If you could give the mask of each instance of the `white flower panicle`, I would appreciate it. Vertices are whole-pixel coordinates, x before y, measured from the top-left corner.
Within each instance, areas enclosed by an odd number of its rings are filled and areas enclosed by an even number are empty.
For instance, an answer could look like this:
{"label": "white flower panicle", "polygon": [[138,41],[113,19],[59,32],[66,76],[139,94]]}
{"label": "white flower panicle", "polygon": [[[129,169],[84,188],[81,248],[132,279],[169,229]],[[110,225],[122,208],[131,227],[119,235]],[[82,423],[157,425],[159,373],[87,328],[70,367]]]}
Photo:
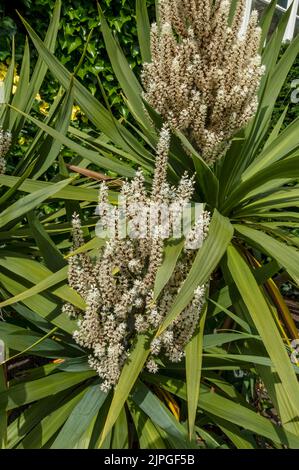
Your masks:
{"label": "white flower panicle", "polygon": [[244,18],[246,0],[239,0],[232,24],[229,24],[231,1],[224,0],[160,0],[159,7],[160,26],[153,24],[151,30],[151,46],[152,62],[144,64],[142,79],[145,90],[144,98],[164,119],[171,127],[184,133],[207,162],[211,164],[229,148],[232,136],[249,122],[257,110],[257,92],[264,70],[259,53],[261,31],[258,25],[258,16],[256,10],[252,14],[246,33],[241,36],[241,29]]}
{"label": "white flower panicle", "polygon": [[10,132],[4,131],[0,128],[0,175],[5,173],[6,167],[6,161],[5,157],[9,150],[11,145],[12,137]]}
{"label": "white flower panicle", "polygon": [[[132,182],[126,181],[121,189],[121,199],[126,202],[113,210],[124,212],[131,230],[131,236],[122,237],[117,228],[114,233],[114,237],[108,240],[100,255],[93,260],[85,253],[79,253],[72,256],[69,262],[69,285],[83,297],[87,306],[84,313],[67,304],[63,311],[78,319],[78,327],[73,337],[79,345],[89,350],[89,363],[98,373],[102,380],[101,390],[108,391],[116,384],[134,338],[139,333],[155,331],[162,323],[174,299],[186,278],[196,254],[188,245],[195,243],[198,249],[207,235],[210,217],[208,212],[203,212],[186,238],[186,250],[183,250],[175,271],[161,293],[158,300],[154,301],[154,289],[157,272],[163,261],[165,235],[162,222],[153,233],[143,227],[150,225],[147,217],[143,218],[143,224],[136,224],[140,211],[144,213],[154,205],[165,203],[181,208],[189,204],[193,193],[194,180],[185,175],[176,189],[167,184],[167,168],[170,139],[170,129],[164,125],[159,142],[152,191],[147,193],[142,172],[138,170]],[[205,286],[198,286],[191,302],[176,320],[158,339],[152,342],[151,353],[147,364],[148,370],[154,373],[158,371],[157,358],[161,353],[172,361],[180,361],[184,354],[184,349],[198,325],[205,299]],[[103,229],[111,228],[111,218],[108,214],[108,188],[104,182],[100,190],[99,213]],[[81,247],[84,242],[79,215],[73,214],[73,251]]]}

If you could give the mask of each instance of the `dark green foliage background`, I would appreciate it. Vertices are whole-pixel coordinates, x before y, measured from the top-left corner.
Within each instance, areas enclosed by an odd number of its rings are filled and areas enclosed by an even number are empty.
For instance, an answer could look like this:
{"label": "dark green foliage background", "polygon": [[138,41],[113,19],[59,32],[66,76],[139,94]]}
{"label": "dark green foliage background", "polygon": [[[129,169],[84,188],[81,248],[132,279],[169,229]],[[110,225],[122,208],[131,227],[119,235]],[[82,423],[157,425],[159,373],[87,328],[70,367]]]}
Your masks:
{"label": "dark green foliage background", "polygon": [[[98,94],[97,73],[103,83],[105,91],[114,110],[121,116],[126,116],[126,110],[119,92],[119,88],[114,76],[106,53],[103,39],[100,30],[100,24],[98,16],[96,0],[63,0],[62,5],[62,16],[56,51],[57,56],[71,71],[75,69],[81,57],[89,33],[94,28],[92,36],[84,62],[78,73],[79,77],[93,94]],[[0,0],[0,62],[8,61],[11,53],[11,39],[15,34],[17,59],[21,58],[25,36],[24,30],[15,11],[17,9],[27,20],[41,37],[44,37],[49,21],[49,17],[56,0]],[[135,0],[100,0],[99,3],[113,32],[117,35],[120,44],[132,68],[138,76],[141,60],[137,37],[135,10]],[[48,79],[43,91],[43,99],[51,101],[52,96],[57,91],[55,82]],[[148,0],[149,11],[154,17],[154,0]]]}

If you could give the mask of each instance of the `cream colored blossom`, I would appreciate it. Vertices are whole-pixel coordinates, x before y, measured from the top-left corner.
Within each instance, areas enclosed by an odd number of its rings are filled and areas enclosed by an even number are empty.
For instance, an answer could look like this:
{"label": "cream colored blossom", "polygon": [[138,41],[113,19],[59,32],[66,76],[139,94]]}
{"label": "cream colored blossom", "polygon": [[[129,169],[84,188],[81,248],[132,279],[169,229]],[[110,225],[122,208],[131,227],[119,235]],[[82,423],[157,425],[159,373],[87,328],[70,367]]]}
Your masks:
{"label": "cream colored blossom", "polygon": [[258,25],[257,11],[252,13],[247,32],[241,36],[241,31],[245,10],[245,0],[239,1],[233,21],[229,24],[231,1],[219,0],[212,2],[208,0],[159,0],[160,24],[153,24],[151,30],[151,44],[152,62],[144,65],[142,79],[145,90],[144,97],[153,108],[159,112],[167,123],[173,128],[183,132],[201,154],[208,164],[212,164],[229,147],[232,136],[252,118],[257,108],[257,92],[264,69],[261,65],[261,58],[258,53],[260,43],[261,31]]}
{"label": "cream colored blossom", "polygon": [[[197,249],[201,247],[204,239],[207,235],[210,216],[205,211],[186,236],[186,250],[182,254],[175,270],[158,299],[154,302],[154,289],[157,272],[163,261],[165,240],[167,236],[159,222],[152,232],[148,226],[150,222],[145,216],[146,231],[142,234],[137,224],[133,224],[134,236],[123,238],[116,227],[114,233],[114,237],[108,240],[101,254],[94,261],[86,253],[78,253],[69,259],[69,285],[83,297],[87,306],[84,313],[67,304],[63,310],[72,317],[77,318],[78,326],[74,334],[75,341],[89,351],[89,363],[98,373],[102,380],[101,389],[106,392],[117,383],[124,363],[127,358],[133,339],[138,333],[154,332],[162,323],[174,299],[185,280],[197,251],[189,249],[191,241],[197,241]],[[170,129],[164,125],[159,141],[152,189],[150,193],[146,189],[143,173],[139,170],[132,181],[125,181],[121,191],[121,198],[124,202],[123,206],[114,209],[115,214],[123,210],[129,223],[133,222],[140,211],[145,213],[154,205],[160,206],[166,200],[167,204],[182,208],[190,202],[193,192],[194,181],[185,174],[176,189],[167,183],[167,169],[170,140]],[[198,325],[205,299],[205,287],[198,287],[191,302],[176,320],[163,334],[160,338],[153,340],[151,347],[151,356],[147,364],[147,369],[156,374],[158,369],[155,358],[161,354],[176,362],[183,358],[185,347]],[[101,219],[104,234],[113,224],[108,209],[108,187],[103,183],[100,192],[98,213]],[[77,214],[73,214],[73,226],[74,250],[78,249],[84,242],[80,220]],[[176,217],[175,210],[169,217]]]}
{"label": "cream colored blossom", "polygon": [[5,158],[10,148],[11,144],[12,137],[10,132],[7,132],[3,131],[0,127],[0,175],[5,173],[6,167],[6,160]]}

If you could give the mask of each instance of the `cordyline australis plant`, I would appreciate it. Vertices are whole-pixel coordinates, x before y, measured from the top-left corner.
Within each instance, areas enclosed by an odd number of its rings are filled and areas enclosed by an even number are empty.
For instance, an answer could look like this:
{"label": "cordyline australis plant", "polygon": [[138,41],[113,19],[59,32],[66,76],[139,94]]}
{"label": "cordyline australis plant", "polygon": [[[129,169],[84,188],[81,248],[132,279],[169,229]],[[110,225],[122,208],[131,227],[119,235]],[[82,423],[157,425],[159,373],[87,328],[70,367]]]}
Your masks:
{"label": "cordyline australis plant", "polygon": [[[212,6],[208,0],[203,2],[166,0],[160,2],[160,26],[153,25],[151,46],[153,62],[144,66],[143,81],[146,89],[145,98],[164,118],[166,123],[161,132],[158,145],[155,170],[151,194],[146,193],[142,171],[138,172],[132,182],[124,184],[121,195],[126,201],[125,206],[115,210],[124,210],[129,223],[137,219],[141,212],[155,204],[176,207],[172,214],[175,219],[182,208],[191,202],[194,181],[185,174],[177,188],[170,187],[167,181],[167,168],[171,134],[170,129],[181,130],[198,146],[207,161],[211,162],[223,152],[236,130],[242,127],[254,114],[257,104],[256,92],[263,70],[260,65],[261,59],[257,54],[260,38],[260,31],[257,27],[257,15],[253,13],[246,35],[240,36],[244,13],[244,2],[240,3],[231,28],[227,26],[230,9],[230,1],[218,1]],[[78,254],[71,258],[69,272],[69,284],[86,300],[87,308],[83,315],[67,303],[65,311],[78,317],[78,329],[74,335],[75,342],[90,350],[89,362],[103,380],[101,387],[104,392],[117,383],[135,334],[154,331],[161,325],[186,278],[194,261],[196,250],[188,250],[188,242],[196,242],[198,250],[208,233],[209,213],[203,212],[186,238],[186,246],[169,281],[158,300],[154,298],[154,289],[157,272],[163,261],[163,224],[157,227],[156,232],[132,239],[123,239],[116,234],[113,240],[108,241],[102,255],[94,264],[87,254]],[[151,342],[151,355],[147,362],[148,371],[155,373],[159,369],[155,359],[162,353],[173,362],[179,362],[184,355],[184,350],[199,323],[205,296],[205,286],[199,285],[194,291],[193,299],[173,323],[157,338]],[[100,217],[109,225],[110,214],[106,213],[105,206],[108,202],[108,192],[105,183],[100,192]],[[84,244],[79,218],[74,216],[74,250]]]}
{"label": "cordyline australis plant", "polygon": [[164,0],[159,3],[159,24],[153,24],[151,30],[151,44],[152,62],[144,65],[143,83],[146,90],[144,97],[149,104],[159,112],[172,128],[182,131],[210,165],[229,148],[232,136],[240,129],[246,125],[256,112],[258,103],[256,94],[264,68],[261,64],[261,58],[258,53],[262,30],[257,26],[258,16],[256,10],[252,13],[247,31],[241,34],[246,2],[245,0],[239,2],[231,25],[229,25],[231,2],[226,0],[212,2],[208,0]]}
{"label": "cordyline australis plant", "polygon": [[[10,129],[15,143],[25,117],[41,129],[42,140],[37,150],[35,141],[12,176],[0,175],[2,197],[0,220],[1,235],[0,278],[4,299],[0,305],[7,319],[0,323],[0,334],[12,351],[47,357],[47,365],[29,370],[0,389],[0,416],[12,411],[6,433],[5,420],[0,419],[0,437],[7,435],[8,448],[187,448],[222,448],[299,447],[298,390],[297,370],[290,360],[292,339],[298,338],[298,330],[275,282],[287,276],[298,285],[299,271],[298,239],[291,231],[298,220],[298,120],[283,128],[285,111],[273,129],[272,113],[277,98],[299,50],[299,37],[293,40],[280,58],[281,44],[290,13],[284,14],[271,35],[270,27],[276,5],[275,0],[264,11],[261,24],[262,63],[267,66],[258,91],[259,103],[254,119],[235,135],[233,128],[213,156],[208,152],[201,159],[203,145],[191,136],[191,127],[181,128],[162,110],[162,117],[143,98],[150,90],[139,83],[100,11],[101,29],[114,72],[121,86],[134,121],[134,132],[117,120],[53,54],[55,32],[58,28],[61,1],[57,0],[46,42],[42,41],[24,20],[26,28],[40,55],[27,99],[23,100],[30,66],[26,60],[20,79],[20,98],[0,112],[0,123],[5,130]],[[99,213],[102,227],[126,211],[128,223],[134,222],[138,205],[142,219],[148,207],[161,199],[175,211],[192,199],[192,222],[184,237],[169,240],[163,224],[144,238],[120,237],[118,233],[107,241],[92,239],[77,251],[83,242],[78,215],[74,217],[74,255],[83,254],[70,259],[70,288],[67,284],[64,256],[69,244],[65,215],[72,207],[78,214],[82,208],[91,209],[98,201],[98,192],[90,181],[79,177],[74,185],[66,176],[62,155],[59,160],[60,181],[48,181],[48,171],[60,154],[60,143],[76,153],[72,162],[78,166],[78,158],[99,167],[98,179],[103,179],[103,170],[123,179],[123,200],[134,204],[120,203],[107,213],[107,187],[101,189]],[[36,92],[37,76],[44,76],[47,66],[66,92],[65,99],[53,103],[55,120],[38,121],[27,113]],[[221,7],[220,2],[199,2],[196,16],[185,2],[168,4],[186,12],[184,24],[187,31],[205,8],[209,8],[205,27],[215,35],[230,32],[214,26]],[[145,0],[136,0],[137,29],[144,64],[155,64],[150,49],[150,28]],[[74,129],[68,122],[73,103],[72,96],[92,124],[92,132]],[[276,411],[275,425],[264,416],[259,387],[244,389],[249,382],[259,384],[261,379]],[[215,73],[213,99],[207,110],[204,128],[210,131],[213,108],[221,81]],[[243,7],[238,10],[239,20],[233,18],[237,1],[233,0],[226,28],[240,27]],[[43,201],[64,200],[66,212],[60,205],[49,215],[43,216]],[[210,70],[206,48],[214,37],[205,35],[199,53],[207,62],[204,73]],[[236,103],[228,92],[221,122],[225,133],[228,114],[225,110]],[[211,215],[196,217],[196,203],[204,202]],[[257,98],[244,86],[244,109]],[[182,44],[185,36],[172,26],[175,47]],[[61,313],[62,302],[69,302],[75,307],[65,307],[75,319]],[[93,236],[94,221],[91,217],[83,231]],[[143,225],[133,223],[133,233],[148,227],[146,220]],[[108,198],[115,203],[117,193],[109,191]],[[221,159],[221,154],[232,138],[232,145]],[[189,81],[188,90],[202,91]],[[158,37],[160,41],[162,24],[158,17]],[[243,378],[236,379],[234,372],[241,369]],[[161,2],[160,18],[168,2]],[[169,359],[179,360],[185,352],[185,358],[175,365]],[[146,363],[153,372],[159,367],[158,374],[147,372]],[[83,348],[69,338],[76,331],[75,338]],[[217,43],[214,55],[222,54]],[[82,175],[93,177],[84,167]],[[252,35],[261,33],[252,26]],[[158,72],[151,81],[160,80]],[[94,250],[102,246],[101,255]],[[229,87],[232,80],[222,83]],[[196,249],[187,248],[194,242]]]}
{"label": "cordyline australis plant", "polygon": [[[131,182],[125,182],[121,191],[122,203],[114,211],[113,218],[108,201],[108,187],[103,183],[100,192],[99,211],[103,228],[107,230],[111,227],[111,219],[119,221],[121,212],[133,232],[131,236],[123,237],[116,225],[114,238],[108,241],[101,257],[94,262],[86,253],[78,254],[70,258],[69,269],[69,284],[86,300],[87,308],[84,315],[68,303],[64,310],[72,316],[79,317],[78,328],[74,335],[75,342],[90,350],[89,363],[98,373],[103,380],[101,390],[107,391],[116,384],[134,338],[137,334],[155,330],[161,325],[173,301],[191,268],[196,252],[193,247],[200,248],[208,232],[209,220],[209,213],[203,211],[185,238],[185,248],[170,279],[158,300],[154,298],[154,289],[157,272],[163,260],[164,241],[169,233],[163,222],[161,208],[170,207],[171,214],[169,222],[173,226],[181,222],[181,215],[185,207],[190,203],[193,192],[193,180],[185,174],[176,188],[169,185],[166,180],[170,137],[170,130],[165,127],[161,132],[157,151],[156,166],[151,193],[147,193],[142,171],[138,171]],[[154,339],[151,344],[151,356],[148,360],[147,369],[155,374],[158,370],[156,359],[162,352],[173,362],[179,362],[184,354],[184,348],[192,336],[198,324],[205,299],[205,286],[198,286],[190,303],[171,326],[158,338]],[[75,215],[73,221],[74,250],[80,248],[84,243],[79,217]],[[155,207],[158,224],[151,230],[151,217]],[[140,215],[144,220],[140,226]]]}

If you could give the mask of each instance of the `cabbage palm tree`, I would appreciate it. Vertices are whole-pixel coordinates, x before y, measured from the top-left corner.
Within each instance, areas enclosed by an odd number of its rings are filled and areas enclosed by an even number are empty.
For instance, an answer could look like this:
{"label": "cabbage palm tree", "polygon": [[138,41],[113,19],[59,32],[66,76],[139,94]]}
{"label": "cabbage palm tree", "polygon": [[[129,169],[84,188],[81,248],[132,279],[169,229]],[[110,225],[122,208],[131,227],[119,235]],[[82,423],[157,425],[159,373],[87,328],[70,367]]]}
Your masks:
{"label": "cabbage palm tree", "polygon": [[[53,359],[64,359],[29,371],[0,394],[1,412],[29,405],[8,427],[8,446],[22,448],[74,448],[127,448],[137,441],[141,448],[235,447],[240,448],[258,448],[261,442],[270,442],[273,447],[299,448],[299,420],[298,367],[290,361],[291,341],[298,339],[298,331],[275,282],[276,275],[282,275],[298,286],[299,270],[298,238],[292,231],[298,220],[298,119],[283,128],[286,109],[273,127],[272,115],[276,100],[299,50],[299,37],[295,38],[280,57],[281,44],[289,18],[290,9],[282,18],[272,35],[268,35],[276,5],[274,0],[266,9],[260,21],[261,33],[260,50],[265,71],[258,92],[258,108],[249,123],[234,134],[231,145],[220,158],[211,163],[186,133],[174,129],[169,160],[169,181],[175,184],[185,171],[196,171],[196,202],[204,202],[212,215],[208,237],[197,254],[186,279],[159,329],[154,334],[158,337],[176,319],[189,303],[197,286],[210,282],[208,302],[195,335],[187,346],[185,362],[175,366],[162,359],[158,376],[145,372],[144,366],[150,353],[150,334],[140,334],[134,343],[115,390],[107,394],[99,390],[99,377],[88,367],[86,351],[76,345],[71,337],[76,324],[61,313],[61,298],[82,309],[82,299],[66,285],[67,271],[62,254],[69,245],[62,236],[70,229],[69,223],[57,225],[64,208],[52,217],[32,222],[29,236],[23,225],[17,227],[25,237],[35,237],[42,263],[32,260],[32,248],[26,247],[16,256],[3,253],[5,269],[17,273],[18,285],[6,275],[0,276],[6,300],[0,306],[10,309],[11,304],[22,318],[21,323],[2,323],[0,327],[8,346],[17,352],[29,346],[30,353]],[[83,169],[93,164],[102,172],[112,172],[119,178],[132,178],[137,167],[143,169],[149,183],[154,171],[155,151],[164,117],[145,100],[142,86],[134,74],[99,9],[102,32],[114,72],[123,90],[124,98],[133,119],[123,125],[114,118],[106,98],[106,106],[100,103],[55,57],[48,44],[44,43],[24,20],[28,33],[41,58],[68,95],[73,97],[95,128],[90,134],[69,127],[65,132],[48,122],[41,122],[28,114],[28,110],[15,102],[8,108],[34,124],[54,140],[78,154],[73,163]],[[252,380],[261,380],[276,411],[276,423],[258,414],[236,385],[237,370]],[[58,194],[77,202],[76,209],[92,208],[96,199],[94,186],[82,178],[73,185],[58,189]],[[151,63],[151,30],[145,1],[137,0],[137,23],[140,48],[144,63]],[[182,248],[181,243],[168,243],[156,281],[156,290],[159,295],[172,274]],[[95,218],[90,218],[83,224],[90,239],[80,250],[94,253],[104,242],[94,237]],[[6,185],[29,185],[29,180],[17,175],[6,179]],[[234,0],[231,4],[231,22],[236,4]],[[115,191],[111,188],[110,199],[115,201]],[[73,204],[65,208],[67,212],[75,208]],[[15,231],[9,245],[19,233]]]}

